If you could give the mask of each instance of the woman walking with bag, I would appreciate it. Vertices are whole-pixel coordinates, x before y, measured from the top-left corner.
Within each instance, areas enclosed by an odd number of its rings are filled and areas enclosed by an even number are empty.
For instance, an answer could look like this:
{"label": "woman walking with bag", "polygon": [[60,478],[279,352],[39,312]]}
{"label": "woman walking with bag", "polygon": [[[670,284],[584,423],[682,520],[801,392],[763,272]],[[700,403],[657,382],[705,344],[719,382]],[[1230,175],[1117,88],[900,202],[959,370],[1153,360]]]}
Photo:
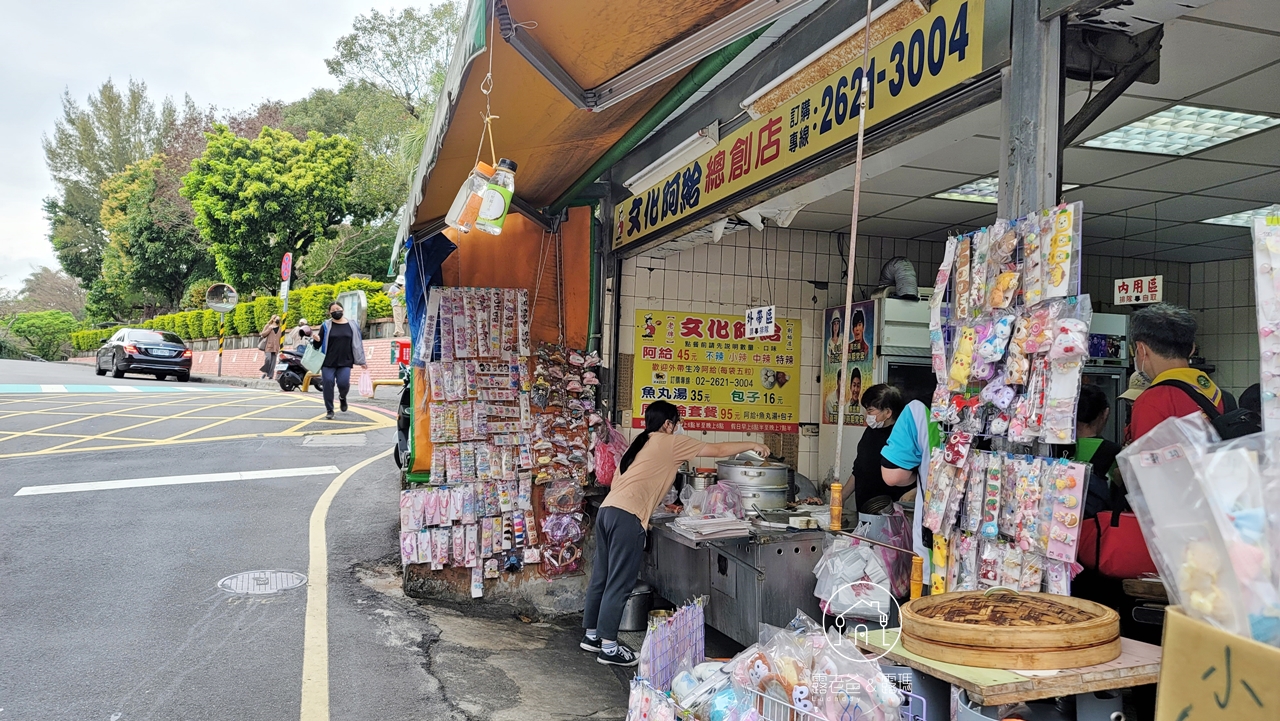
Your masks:
{"label": "woman walking with bag", "polygon": [[319,349],[324,356],[321,371],[323,393],[326,410],[326,419],[334,419],[334,390],[337,386],[341,412],[348,411],[347,396],[350,386],[350,374],[353,364],[368,369],[359,328],[345,319],[342,305],[335,301],[329,305],[330,320],[326,320],[317,331],[312,331],[312,346]]}
{"label": "woman walking with bag", "polygon": [[273,315],[260,333],[261,339],[259,348],[265,352],[264,362],[260,370],[264,379],[273,378],[278,355],[281,347],[281,323],[279,315]]}

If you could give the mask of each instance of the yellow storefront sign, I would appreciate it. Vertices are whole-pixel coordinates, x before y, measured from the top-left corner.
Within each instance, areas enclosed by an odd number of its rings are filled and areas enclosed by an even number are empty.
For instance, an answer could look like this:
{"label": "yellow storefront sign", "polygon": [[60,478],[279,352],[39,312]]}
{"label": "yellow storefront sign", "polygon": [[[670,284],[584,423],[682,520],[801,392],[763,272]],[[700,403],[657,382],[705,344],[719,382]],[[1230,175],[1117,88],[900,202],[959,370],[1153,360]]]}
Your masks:
{"label": "yellow storefront sign", "polygon": [[[614,248],[620,248],[677,222],[702,208],[746,188],[857,135],[863,62],[861,57],[772,111],[725,136],[715,148],[662,181],[619,204],[615,213]],[[937,0],[929,12],[899,32],[872,47],[869,64],[867,128],[896,115],[975,76],[982,68],[983,0]]]}
{"label": "yellow storefront sign", "polygon": [[800,406],[800,358],[801,324],[799,320],[777,319],[774,336],[747,338],[743,316],[651,310],[636,310],[632,427],[643,428],[645,408],[654,401],[665,400],[677,405],[687,430],[798,433]]}

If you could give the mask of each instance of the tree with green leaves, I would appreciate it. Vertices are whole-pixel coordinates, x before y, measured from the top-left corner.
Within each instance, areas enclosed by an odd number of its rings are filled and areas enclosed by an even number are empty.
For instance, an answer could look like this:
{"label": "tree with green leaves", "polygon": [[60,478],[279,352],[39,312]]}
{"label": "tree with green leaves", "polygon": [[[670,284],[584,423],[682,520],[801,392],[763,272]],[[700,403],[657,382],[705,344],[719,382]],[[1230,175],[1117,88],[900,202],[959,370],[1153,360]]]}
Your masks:
{"label": "tree with green leaves", "polygon": [[98,278],[106,242],[99,218],[102,201],[101,183],[131,164],[151,155],[158,150],[176,118],[176,108],[166,99],[158,111],[148,97],[145,83],[131,80],[123,92],[108,79],[82,106],[66,92],[63,97],[63,117],[55,123],[53,134],[42,139],[48,168],[57,187],[56,195],[46,200],[44,208],[50,224],[50,240],[64,270],[88,287]]}
{"label": "tree with green leaves", "polygon": [[207,276],[214,271],[214,265],[196,229],[184,209],[160,189],[175,182],[170,176],[171,168],[163,154],[157,154],[129,166],[123,171],[114,175],[103,184],[104,199],[100,220],[110,242],[104,256],[103,279],[124,292],[144,296],[158,309],[175,310],[182,303],[188,285],[193,279]]}
{"label": "tree with green leaves", "polygon": [[447,72],[450,52],[462,19],[462,6],[457,0],[447,0],[424,11],[411,8],[383,14],[375,9],[366,16],[357,16],[353,23],[353,32],[340,38],[335,44],[335,56],[325,61],[331,75],[346,83],[364,82],[386,89],[412,117],[419,119],[430,117]]}
{"label": "tree with green leaves", "polygon": [[8,324],[8,329],[11,334],[25,341],[28,351],[47,360],[59,360],[65,356],[64,348],[70,341],[70,334],[81,326],[69,312],[48,310],[36,312],[21,313],[13,317]]}
{"label": "tree with green leaves", "polygon": [[218,124],[208,136],[207,146],[183,180],[182,195],[192,202],[195,225],[212,252],[221,276],[243,294],[273,289],[278,282],[278,267],[285,251],[302,257],[318,238],[331,236],[348,215],[349,187],[354,174],[356,145],[344,136],[328,136],[312,131],[304,141],[285,131],[265,126],[254,140],[236,136],[226,125]]}
{"label": "tree with green leaves", "polygon": [[347,137],[358,145],[349,199],[350,218],[332,236],[316,240],[306,256],[298,259],[296,274],[300,282],[335,282],[355,273],[371,274],[385,272],[385,263],[397,231],[395,212],[404,202],[413,165],[405,162],[398,151],[401,136],[415,125],[415,121],[388,91],[366,83],[349,83],[337,91],[318,89],[306,98],[285,107],[284,118],[289,125]]}

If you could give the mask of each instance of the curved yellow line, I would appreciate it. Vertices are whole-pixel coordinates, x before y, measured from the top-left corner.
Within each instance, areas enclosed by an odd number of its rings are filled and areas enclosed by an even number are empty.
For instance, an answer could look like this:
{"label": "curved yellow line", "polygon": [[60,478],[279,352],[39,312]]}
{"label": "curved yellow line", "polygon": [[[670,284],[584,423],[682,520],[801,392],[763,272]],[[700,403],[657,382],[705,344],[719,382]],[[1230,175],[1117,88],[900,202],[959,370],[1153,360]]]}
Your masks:
{"label": "curved yellow line", "polygon": [[348,479],[361,469],[391,453],[390,449],[359,462],[344,471],[334,479],[322,494],[312,512],[309,527],[309,557],[306,611],[305,615],[300,717],[301,721],[328,721],[330,712],[328,629],[327,624],[327,543],[326,526],[327,514],[333,499]]}

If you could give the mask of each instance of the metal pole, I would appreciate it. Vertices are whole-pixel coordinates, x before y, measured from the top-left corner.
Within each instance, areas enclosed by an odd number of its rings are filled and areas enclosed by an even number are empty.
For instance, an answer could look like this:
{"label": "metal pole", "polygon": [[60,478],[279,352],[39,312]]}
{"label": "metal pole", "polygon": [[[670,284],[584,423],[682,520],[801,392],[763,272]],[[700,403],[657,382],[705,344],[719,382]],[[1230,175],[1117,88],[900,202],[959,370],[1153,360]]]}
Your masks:
{"label": "metal pole", "polygon": [[[855,266],[861,182],[863,175],[863,152],[869,93],[864,90],[875,80],[867,78],[871,42],[871,26],[872,0],[867,0],[864,30],[863,74],[858,86],[859,123],[855,161],[856,166],[851,216],[851,227],[843,323],[841,363],[835,456],[832,469],[832,475],[838,483],[842,481],[841,466],[843,439],[843,427],[847,402],[849,345],[848,341],[851,330],[851,310],[855,277]],[[832,499],[833,506],[837,499]]]}
{"label": "metal pole", "polygon": [[221,378],[222,372],[223,351],[225,334],[225,313],[219,313],[218,355],[217,370],[217,376]]}

